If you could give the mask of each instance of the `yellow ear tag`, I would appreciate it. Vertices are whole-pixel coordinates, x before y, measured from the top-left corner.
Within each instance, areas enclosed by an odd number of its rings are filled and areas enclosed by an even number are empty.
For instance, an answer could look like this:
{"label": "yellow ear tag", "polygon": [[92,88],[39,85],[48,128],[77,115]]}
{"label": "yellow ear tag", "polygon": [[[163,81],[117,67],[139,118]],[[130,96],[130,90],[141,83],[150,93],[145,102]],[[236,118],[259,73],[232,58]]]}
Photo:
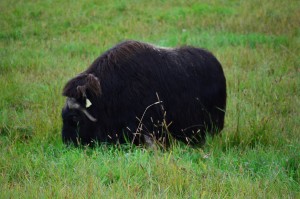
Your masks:
{"label": "yellow ear tag", "polygon": [[89,108],[92,104],[89,99],[86,98],[86,108]]}

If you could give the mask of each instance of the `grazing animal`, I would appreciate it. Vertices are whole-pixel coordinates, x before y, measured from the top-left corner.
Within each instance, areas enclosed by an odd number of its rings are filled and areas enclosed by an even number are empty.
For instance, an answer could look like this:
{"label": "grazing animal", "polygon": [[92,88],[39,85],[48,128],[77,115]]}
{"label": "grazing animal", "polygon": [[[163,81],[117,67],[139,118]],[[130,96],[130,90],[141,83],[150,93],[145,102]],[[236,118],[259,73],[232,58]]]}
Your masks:
{"label": "grazing animal", "polygon": [[116,144],[129,142],[137,145],[144,144],[148,145],[157,142],[168,143],[169,136],[191,145],[202,145],[205,141],[206,134],[215,135],[223,129],[226,104],[226,81],[220,62],[209,52],[200,48],[186,46],[177,48],[162,48],[149,44],[136,41],[126,41],[118,44],[104,53],[93,62],[87,70],[67,82],[63,90],[63,95],[67,97],[65,105],[62,110],[63,125],[62,130],[62,137],[65,144],[70,143],[88,145],[96,141]]}

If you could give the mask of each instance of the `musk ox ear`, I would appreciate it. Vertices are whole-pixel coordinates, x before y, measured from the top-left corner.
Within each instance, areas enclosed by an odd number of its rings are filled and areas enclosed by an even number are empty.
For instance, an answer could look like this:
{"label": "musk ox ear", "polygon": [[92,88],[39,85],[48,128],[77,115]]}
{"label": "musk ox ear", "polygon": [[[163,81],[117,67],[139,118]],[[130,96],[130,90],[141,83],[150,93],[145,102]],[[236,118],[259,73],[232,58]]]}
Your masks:
{"label": "musk ox ear", "polygon": [[91,95],[99,96],[102,93],[99,79],[94,75],[92,74],[82,74],[70,80],[65,86],[63,90],[63,95],[69,97],[75,98],[78,99],[84,97],[86,97],[88,91]]}

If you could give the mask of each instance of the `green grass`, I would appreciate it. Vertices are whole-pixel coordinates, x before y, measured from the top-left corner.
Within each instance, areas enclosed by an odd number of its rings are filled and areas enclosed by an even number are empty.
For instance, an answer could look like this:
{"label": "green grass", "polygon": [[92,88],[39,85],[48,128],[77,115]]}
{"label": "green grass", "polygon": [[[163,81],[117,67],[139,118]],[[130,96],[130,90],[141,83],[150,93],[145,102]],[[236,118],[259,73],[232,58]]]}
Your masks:
{"label": "green grass", "polygon": [[[179,198],[300,198],[300,40],[300,2],[291,0],[283,1],[271,0],[235,1],[209,0],[197,1],[71,1],[0,1],[0,186],[0,198]],[[100,146],[94,149],[85,148],[81,149],[67,148],[62,144],[60,132],[62,124],[60,114],[65,99],[61,96],[62,89],[67,80],[84,70],[97,56],[123,39],[134,39],[169,47],[184,45],[191,45],[207,48],[215,54],[222,64],[227,78],[228,94],[228,102],[225,128],[220,136],[208,140],[207,144],[202,148],[193,148],[176,143],[166,151],[125,147]]]}

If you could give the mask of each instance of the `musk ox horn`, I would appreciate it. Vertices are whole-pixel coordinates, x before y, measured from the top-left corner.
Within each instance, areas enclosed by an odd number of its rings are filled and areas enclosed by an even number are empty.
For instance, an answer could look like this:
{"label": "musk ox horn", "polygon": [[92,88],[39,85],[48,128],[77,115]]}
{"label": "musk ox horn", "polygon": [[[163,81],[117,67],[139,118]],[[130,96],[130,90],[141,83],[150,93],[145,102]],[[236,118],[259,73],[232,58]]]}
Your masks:
{"label": "musk ox horn", "polygon": [[87,93],[87,91],[89,91],[91,95],[98,96],[99,96],[102,94],[102,90],[101,86],[100,81],[95,75],[91,74],[81,74],[76,77],[68,81],[63,90],[63,95],[67,97],[72,97],[76,99],[80,98],[81,97],[86,97]]}
{"label": "musk ox horn", "polygon": [[[93,117],[90,113],[78,103],[77,102],[75,98],[67,98],[67,106],[71,109],[75,109],[79,110],[84,113],[87,117],[87,118],[93,122],[96,122],[97,120],[97,119]],[[87,100],[89,101],[88,98]],[[91,106],[91,101],[90,104]]]}

